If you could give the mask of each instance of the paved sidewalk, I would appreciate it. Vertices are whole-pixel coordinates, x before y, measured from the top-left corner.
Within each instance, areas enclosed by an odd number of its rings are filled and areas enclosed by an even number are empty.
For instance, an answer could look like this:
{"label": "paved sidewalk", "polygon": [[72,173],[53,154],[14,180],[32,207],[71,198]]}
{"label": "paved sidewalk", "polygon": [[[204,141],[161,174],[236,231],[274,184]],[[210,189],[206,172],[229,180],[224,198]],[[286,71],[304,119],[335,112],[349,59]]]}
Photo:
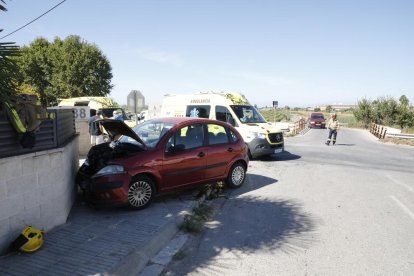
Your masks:
{"label": "paved sidewalk", "polygon": [[0,257],[0,275],[136,275],[144,269],[149,259],[155,256],[157,252],[167,245],[172,238],[178,233],[178,225],[182,222],[184,215],[192,211],[198,204],[192,192],[181,194],[178,199],[171,196],[166,196],[156,199],[148,209],[136,211],[120,208],[97,210],[92,209],[81,202],[76,202],[69,216],[67,223],[45,234],[45,243],[39,251],[31,254],[15,253]]}

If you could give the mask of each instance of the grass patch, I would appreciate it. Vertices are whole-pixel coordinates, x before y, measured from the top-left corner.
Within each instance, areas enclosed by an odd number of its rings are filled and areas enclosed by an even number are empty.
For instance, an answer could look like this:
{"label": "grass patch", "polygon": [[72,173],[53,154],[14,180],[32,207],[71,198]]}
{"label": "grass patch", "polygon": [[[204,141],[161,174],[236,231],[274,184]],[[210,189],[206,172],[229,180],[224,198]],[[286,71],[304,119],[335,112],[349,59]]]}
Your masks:
{"label": "grass patch", "polygon": [[[363,123],[357,121],[355,117],[352,113],[345,113],[341,114],[338,114],[338,120],[340,123],[341,124],[346,127],[357,128],[363,128]],[[327,118],[329,118],[328,116]]]}
{"label": "grass patch", "polygon": [[414,134],[414,128],[404,128],[403,130],[402,128],[402,133],[407,134]]}
{"label": "grass patch", "polygon": [[175,261],[179,261],[185,258],[185,255],[183,251],[180,250],[178,251],[173,255],[172,260]]}
{"label": "grass patch", "polygon": [[207,204],[203,203],[199,207],[195,208],[193,214],[189,215],[185,215],[183,223],[180,226],[180,230],[181,230],[188,233],[196,234],[201,232],[204,226],[204,222],[208,220],[210,217],[213,211],[213,207]]}
{"label": "grass patch", "polygon": [[385,138],[381,140],[379,140],[385,143],[391,143],[401,145],[405,145],[414,146],[414,140],[412,139],[408,139],[390,138]]}
{"label": "grass patch", "polygon": [[275,110],[271,108],[263,108],[258,111],[262,114],[266,121],[271,122],[289,121],[290,116],[289,112],[287,112],[283,110],[277,109]]}

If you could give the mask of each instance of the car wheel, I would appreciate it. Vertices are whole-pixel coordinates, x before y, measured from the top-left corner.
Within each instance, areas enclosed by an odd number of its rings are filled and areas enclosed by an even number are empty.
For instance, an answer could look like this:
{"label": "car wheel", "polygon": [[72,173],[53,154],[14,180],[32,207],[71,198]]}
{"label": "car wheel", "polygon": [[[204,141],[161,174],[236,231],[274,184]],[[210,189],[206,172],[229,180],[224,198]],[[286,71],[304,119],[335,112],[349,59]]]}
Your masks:
{"label": "car wheel", "polygon": [[146,176],[138,176],[133,179],[128,190],[128,204],[131,208],[136,209],[143,209],[149,206],[154,196],[155,192],[155,186],[154,181],[150,178]]}
{"label": "car wheel", "polygon": [[246,169],[244,165],[240,162],[238,162],[234,164],[230,170],[227,179],[227,185],[231,188],[237,188],[241,187],[245,180],[246,176]]}

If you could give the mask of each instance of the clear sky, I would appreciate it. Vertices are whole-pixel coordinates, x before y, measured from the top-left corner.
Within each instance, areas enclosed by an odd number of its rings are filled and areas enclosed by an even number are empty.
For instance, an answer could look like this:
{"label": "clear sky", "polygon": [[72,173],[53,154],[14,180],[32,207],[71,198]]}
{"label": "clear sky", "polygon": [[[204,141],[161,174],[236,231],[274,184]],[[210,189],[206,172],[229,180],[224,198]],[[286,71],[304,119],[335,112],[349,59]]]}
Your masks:
{"label": "clear sky", "polygon": [[[149,104],[159,104],[166,93],[189,93],[205,91],[236,91],[245,94],[251,103],[261,106],[271,106],[273,100],[279,100],[279,106],[311,106],[325,104],[354,104],[361,98],[374,99],[381,96],[390,96],[396,99],[405,94],[413,105],[414,99],[414,1],[386,0],[311,0],[296,1],[262,0],[128,0],[116,1],[94,0],[68,0],[61,5],[32,24],[1,41],[13,41],[21,46],[30,44],[36,37],[44,37],[50,41],[57,36],[63,39],[71,34],[78,35],[87,42],[96,44],[107,57],[112,66],[114,88],[110,96],[121,104],[126,104],[126,97],[131,90],[140,90]],[[4,28],[1,37],[27,23],[60,2],[62,0],[5,0],[8,11],[0,14],[0,28]]]}

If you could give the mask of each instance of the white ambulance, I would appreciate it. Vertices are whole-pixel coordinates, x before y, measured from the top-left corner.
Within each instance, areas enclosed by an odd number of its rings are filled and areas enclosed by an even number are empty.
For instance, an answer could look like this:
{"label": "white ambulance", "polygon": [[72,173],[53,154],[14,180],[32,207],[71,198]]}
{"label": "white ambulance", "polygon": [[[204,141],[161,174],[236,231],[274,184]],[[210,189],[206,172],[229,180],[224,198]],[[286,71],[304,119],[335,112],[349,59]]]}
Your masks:
{"label": "white ambulance", "polygon": [[160,117],[199,117],[219,120],[230,123],[240,132],[249,149],[249,155],[254,158],[265,155],[270,155],[276,153],[280,153],[284,151],[284,145],[283,132],[273,126],[265,120],[255,107],[250,104],[244,95],[238,93],[220,92],[200,92],[202,93],[174,95],[165,95],[161,108]]}

